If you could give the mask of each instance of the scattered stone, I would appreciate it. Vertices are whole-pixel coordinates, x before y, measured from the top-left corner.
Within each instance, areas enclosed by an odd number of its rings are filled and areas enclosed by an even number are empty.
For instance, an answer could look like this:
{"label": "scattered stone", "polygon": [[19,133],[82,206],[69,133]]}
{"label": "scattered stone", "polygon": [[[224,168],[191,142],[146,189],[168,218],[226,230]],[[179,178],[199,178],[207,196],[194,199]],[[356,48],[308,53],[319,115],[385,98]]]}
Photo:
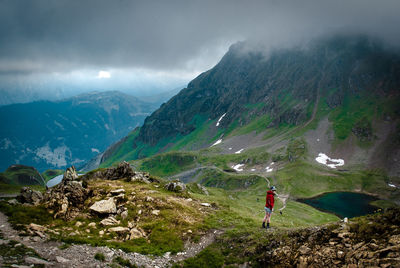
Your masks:
{"label": "scattered stone", "polygon": [[152,214],[158,216],[160,212],[160,210],[154,210],[153,209]]}
{"label": "scattered stone", "polygon": [[343,259],[345,257],[345,253],[344,252],[339,250],[337,253],[337,258],[339,259]]}
{"label": "scattered stone", "polygon": [[60,256],[56,256],[56,261],[59,263],[66,263],[71,261],[67,259]]}
{"label": "scattered stone", "polygon": [[96,226],[96,223],[94,222],[92,222],[88,224],[88,227],[93,228],[97,227]]}
{"label": "scattered stone", "polygon": [[127,233],[131,230],[130,229],[126,227],[122,227],[118,226],[119,227],[113,227],[108,229],[108,231],[117,233],[118,234],[122,234]]}
{"label": "scattered stone", "polygon": [[390,237],[389,242],[390,244],[395,245],[399,245],[400,243],[400,235],[394,235]]}
{"label": "scattered stone", "polygon": [[145,199],[145,201],[149,202],[153,202],[154,200],[154,198],[153,197],[147,196]]}
{"label": "scattered stone", "polygon": [[104,235],[105,232],[102,230],[100,230],[99,233],[100,236]]}
{"label": "scattered stone", "polygon": [[106,226],[115,225],[120,224],[120,221],[117,220],[113,217],[111,216],[107,218],[102,220],[100,223],[101,225]]}
{"label": "scattered stone", "polygon": [[130,231],[130,238],[129,238],[130,240],[140,238],[145,237],[145,235],[144,231],[139,228],[132,228]]}
{"label": "scattered stone", "polygon": [[113,214],[117,213],[117,210],[114,198],[110,198],[107,200],[102,200],[94,203],[89,209],[97,213],[102,214]]}
{"label": "scattered stone", "polygon": [[110,191],[111,194],[114,195],[124,194],[125,193],[125,189],[121,189],[123,188],[119,189],[118,189]]}
{"label": "scattered stone", "polygon": [[77,221],[75,225],[75,226],[79,228],[79,227],[83,225],[83,223],[79,221]]}
{"label": "scattered stone", "polygon": [[7,202],[7,203],[11,205],[16,205],[20,203],[15,199],[12,199]]}
{"label": "scattered stone", "polygon": [[48,262],[48,261],[33,257],[25,257],[24,261],[29,264],[44,265],[50,265],[53,263]]}
{"label": "scattered stone", "polygon": [[308,247],[304,245],[302,245],[298,250],[302,255],[306,255],[310,253],[311,251],[312,250]]}
{"label": "scattered stone", "polygon": [[126,211],[128,210],[124,211],[121,213],[121,217],[122,219],[126,219],[128,216],[128,211]]}

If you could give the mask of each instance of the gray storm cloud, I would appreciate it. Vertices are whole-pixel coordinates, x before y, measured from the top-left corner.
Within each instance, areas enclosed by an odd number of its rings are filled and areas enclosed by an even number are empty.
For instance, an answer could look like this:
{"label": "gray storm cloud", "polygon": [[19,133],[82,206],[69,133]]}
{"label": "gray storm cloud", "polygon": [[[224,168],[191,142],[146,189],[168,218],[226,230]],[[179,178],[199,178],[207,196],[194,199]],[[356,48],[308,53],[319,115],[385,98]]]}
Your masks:
{"label": "gray storm cloud", "polygon": [[263,1],[250,0],[208,1],[172,1],[85,0],[81,1],[59,0],[40,0],[30,1],[0,0],[0,73],[18,73],[31,72],[66,71],[83,68],[142,68],[156,70],[182,70],[195,71],[204,70],[214,65],[232,43],[242,40],[252,40],[270,47],[286,47],[322,35],[346,32],[367,34],[381,39],[391,46],[399,47],[400,1],[396,0],[371,1],[367,0],[334,0],[330,1],[318,0],[288,1],[279,0]]}

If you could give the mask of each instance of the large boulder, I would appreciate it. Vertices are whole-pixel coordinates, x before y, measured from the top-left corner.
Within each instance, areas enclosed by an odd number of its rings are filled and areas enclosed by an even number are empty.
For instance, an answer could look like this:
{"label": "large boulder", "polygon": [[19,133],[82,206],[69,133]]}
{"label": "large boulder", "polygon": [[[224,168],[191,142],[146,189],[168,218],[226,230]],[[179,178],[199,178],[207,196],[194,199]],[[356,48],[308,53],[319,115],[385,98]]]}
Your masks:
{"label": "large boulder", "polygon": [[130,178],[135,175],[135,173],[131,167],[128,162],[124,161],[120,163],[119,164],[116,168],[109,168],[103,172],[105,173],[102,174],[102,178],[110,180],[115,180],[125,178]]}
{"label": "large boulder", "polygon": [[116,214],[117,212],[117,210],[114,198],[110,198],[107,200],[102,200],[94,203],[90,208],[90,210],[99,214]]}
{"label": "large boulder", "polygon": [[21,203],[26,203],[34,205],[38,205],[43,199],[43,196],[41,192],[34,190],[28,187],[23,187],[20,192],[20,195],[17,196],[17,200]]}
{"label": "large boulder", "polygon": [[168,191],[179,192],[184,192],[186,189],[186,185],[178,180],[177,180],[169,182],[165,185],[165,189],[170,190]]}

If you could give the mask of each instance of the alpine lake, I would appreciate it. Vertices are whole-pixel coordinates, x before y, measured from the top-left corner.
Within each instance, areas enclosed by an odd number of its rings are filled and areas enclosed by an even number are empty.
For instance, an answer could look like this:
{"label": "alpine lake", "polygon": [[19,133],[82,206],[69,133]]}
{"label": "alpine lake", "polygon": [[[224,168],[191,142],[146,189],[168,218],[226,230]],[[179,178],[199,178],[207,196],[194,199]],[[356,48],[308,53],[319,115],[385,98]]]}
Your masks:
{"label": "alpine lake", "polygon": [[349,218],[361,216],[369,214],[374,213],[378,208],[370,204],[373,201],[379,200],[376,197],[369,195],[361,193],[347,192],[330,192],[311,198],[307,199],[303,199],[297,200],[307,204],[319,210],[334,214],[341,218]]}

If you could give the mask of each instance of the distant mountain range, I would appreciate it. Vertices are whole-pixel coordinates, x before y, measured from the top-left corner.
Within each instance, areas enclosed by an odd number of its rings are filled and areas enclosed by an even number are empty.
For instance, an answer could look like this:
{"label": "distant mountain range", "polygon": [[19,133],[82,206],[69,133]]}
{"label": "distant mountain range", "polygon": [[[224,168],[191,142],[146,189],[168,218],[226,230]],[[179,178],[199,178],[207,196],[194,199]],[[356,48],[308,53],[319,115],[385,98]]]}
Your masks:
{"label": "distant mountain range", "polygon": [[[246,42],[235,44],[214,68],[203,73],[189,83],[187,87],[148,117],[142,127],[112,146],[105,152],[101,161],[102,165],[109,165],[115,161],[140,159],[159,153],[178,150],[190,151],[203,149],[202,154],[216,149],[223,154],[241,153],[258,146],[278,159],[288,151],[298,149],[290,147],[297,142],[304,152],[305,159],[312,164],[324,163],[328,166],[339,162],[342,169],[354,168],[358,169],[368,169],[379,168],[391,176],[400,176],[400,54],[385,49],[376,41],[363,36],[337,36],[332,38],[322,39],[310,44],[307,48],[277,50],[267,54],[262,51],[252,51]],[[288,153],[288,161],[296,159],[296,153]]]}
{"label": "distant mountain range", "polygon": [[4,170],[9,166],[15,164],[22,164],[35,167],[41,171],[51,168],[63,168],[73,165],[79,166],[107,148],[110,144],[126,135],[136,127],[141,125],[146,117],[157,108],[157,104],[144,102],[132,96],[115,91],[108,92],[94,92],[55,102],[47,101],[41,101],[23,104],[15,104],[0,107],[0,122],[1,126],[0,133],[0,169]]}

